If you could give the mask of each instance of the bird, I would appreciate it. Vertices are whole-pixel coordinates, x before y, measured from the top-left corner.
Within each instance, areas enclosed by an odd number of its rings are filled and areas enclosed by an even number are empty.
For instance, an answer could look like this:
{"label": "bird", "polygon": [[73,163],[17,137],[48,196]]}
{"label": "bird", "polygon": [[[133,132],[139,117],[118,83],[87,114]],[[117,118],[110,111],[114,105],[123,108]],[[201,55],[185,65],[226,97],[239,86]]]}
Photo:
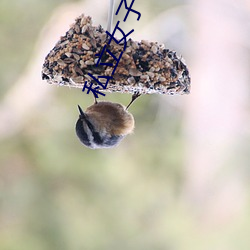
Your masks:
{"label": "bird", "polygon": [[91,149],[110,148],[117,146],[125,136],[133,132],[135,125],[134,117],[128,110],[129,107],[140,94],[136,93],[132,96],[132,99],[128,106],[126,107],[121,104],[108,101],[103,101],[97,102],[96,99],[94,104],[87,108],[85,113],[78,104],[79,116],[75,126],[76,134],[83,145]]}

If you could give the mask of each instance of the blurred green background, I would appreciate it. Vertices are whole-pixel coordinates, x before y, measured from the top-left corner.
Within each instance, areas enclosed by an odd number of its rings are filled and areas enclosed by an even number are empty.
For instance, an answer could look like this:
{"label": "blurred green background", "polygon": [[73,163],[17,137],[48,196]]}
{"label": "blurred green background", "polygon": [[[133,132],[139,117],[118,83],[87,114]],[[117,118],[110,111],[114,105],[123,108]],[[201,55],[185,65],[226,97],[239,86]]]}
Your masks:
{"label": "blurred green background", "polygon": [[[249,184],[250,148],[249,56],[250,2],[228,0],[194,1],[136,0],[133,7],[143,15],[139,22],[132,18],[125,24],[135,29],[135,40],[146,39],[165,43],[166,47],[175,50],[185,58],[192,76],[192,93],[188,96],[170,96],[148,95],[139,98],[129,111],[135,116],[136,126],[135,133],[129,136],[115,149],[91,150],[80,145],[73,129],[78,116],[77,103],[86,108],[93,103],[93,98],[77,89],[53,86],[41,81],[42,60],[62,34],[59,27],[66,31],[77,15],[82,12],[92,16],[95,23],[106,25],[108,0],[82,1],[56,0],[52,1],[24,0],[13,1],[1,0],[0,5],[0,204],[0,250],[108,250],[112,249],[159,250],[221,250],[250,250],[250,188]],[[131,96],[124,94],[108,94],[103,99],[126,104],[130,101]]]}

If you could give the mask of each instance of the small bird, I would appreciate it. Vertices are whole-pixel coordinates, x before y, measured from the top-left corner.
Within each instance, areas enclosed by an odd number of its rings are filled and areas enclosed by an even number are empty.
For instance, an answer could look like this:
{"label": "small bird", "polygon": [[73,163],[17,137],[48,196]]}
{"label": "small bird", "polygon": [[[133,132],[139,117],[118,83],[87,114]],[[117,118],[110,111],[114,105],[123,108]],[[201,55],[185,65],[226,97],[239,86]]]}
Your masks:
{"label": "small bird", "polygon": [[134,119],[131,113],[127,111],[128,108],[139,95],[138,93],[133,95],[132,99],[127,108],[119,103],[114,103],[107,101],[95,102],[94,104],[87,108],[85,113],[78,104],[78,107],[80,114],[76,124],[76,133],[81,142],[87,147],[92,149],[105,148],[110,148],[118,145],[121,140],[127,135],[132,133],[134,128]]}

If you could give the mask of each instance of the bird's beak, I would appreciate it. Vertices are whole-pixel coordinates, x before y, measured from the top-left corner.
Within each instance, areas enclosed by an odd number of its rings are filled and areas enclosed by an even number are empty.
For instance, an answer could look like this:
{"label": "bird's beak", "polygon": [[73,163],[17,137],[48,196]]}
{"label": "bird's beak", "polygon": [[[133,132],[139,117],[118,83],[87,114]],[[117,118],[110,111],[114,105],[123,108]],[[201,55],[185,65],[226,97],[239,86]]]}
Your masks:
{"label": "bird's beak", "polygon": [[79,105],[78,106],[78,107],[81,119],[82,118],[86,118],[85,114]]}

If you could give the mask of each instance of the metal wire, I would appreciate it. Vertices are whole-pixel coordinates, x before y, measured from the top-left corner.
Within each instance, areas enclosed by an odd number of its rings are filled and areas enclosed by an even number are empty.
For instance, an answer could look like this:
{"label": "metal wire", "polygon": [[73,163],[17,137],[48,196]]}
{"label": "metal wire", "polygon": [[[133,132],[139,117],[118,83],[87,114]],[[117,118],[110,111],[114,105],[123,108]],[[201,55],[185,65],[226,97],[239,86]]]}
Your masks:
{"label": "metal wire", "polygon": [[113,18],[114,10],[115,0],[110,0],[110,2],[108,14],[107,30],[109,32],[111,32],[112,28]]}

